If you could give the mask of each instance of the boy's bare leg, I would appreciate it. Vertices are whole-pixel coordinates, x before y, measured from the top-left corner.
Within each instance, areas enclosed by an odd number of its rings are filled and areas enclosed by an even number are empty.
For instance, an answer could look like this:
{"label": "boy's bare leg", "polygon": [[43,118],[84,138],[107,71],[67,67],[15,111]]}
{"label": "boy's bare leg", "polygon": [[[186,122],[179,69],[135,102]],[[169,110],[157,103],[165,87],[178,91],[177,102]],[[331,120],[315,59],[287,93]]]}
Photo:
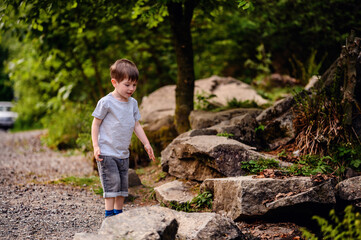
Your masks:
{"label": "boy's bare leg", "polygon": [[105,198],[105,210],[108,210],[109,211],[114,209],[114,205],[115,199],[114,197],[110,198]]}
{"label": "boy's bare leg", "polygon": [[116,196],[118,197],[115,197],[114,209],[120,210],[123,209],[124,201],[125,197],[121,196]]}

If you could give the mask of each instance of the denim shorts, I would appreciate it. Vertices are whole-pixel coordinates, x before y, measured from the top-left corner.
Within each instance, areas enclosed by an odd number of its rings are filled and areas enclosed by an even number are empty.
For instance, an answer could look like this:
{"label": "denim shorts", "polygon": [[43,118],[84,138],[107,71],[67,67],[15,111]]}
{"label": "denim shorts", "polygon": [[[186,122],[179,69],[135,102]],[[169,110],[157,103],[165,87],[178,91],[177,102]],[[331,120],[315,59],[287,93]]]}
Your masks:
{"label": "denim shorts", "polygon": [[128,178],[129,158],[123,159],[116,158],[111,156],[104,156],[100,155],[99,157],[104,161],[97,161],[98,169],[101,182],[103,189],[103,198],[110,198],[119,196],[128,197]]}

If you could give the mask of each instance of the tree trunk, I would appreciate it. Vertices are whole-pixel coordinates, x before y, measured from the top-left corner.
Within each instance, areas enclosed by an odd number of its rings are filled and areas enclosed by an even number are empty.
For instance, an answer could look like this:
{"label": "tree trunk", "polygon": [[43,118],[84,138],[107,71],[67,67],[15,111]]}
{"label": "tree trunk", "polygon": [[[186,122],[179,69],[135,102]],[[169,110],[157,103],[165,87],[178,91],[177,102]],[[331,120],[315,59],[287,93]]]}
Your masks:
{"label": "tree trunk", "polygon": [[179,134],[187,131],[190,129],[189,116],[193,109],[194,93],[194,83],[195,79],[193,58],[192,39],[190,25],[193,15],[193,11],[198,1],[186,0],[184,5],[181,3],[171,2],[167,4],[169,14],[169,18],[172,31],[177,63],[177,74],[176,97],[176,107],[174,120],[177,131]]}
{"label": "tree trunk", "polygon": [[356,61],[360,51],[358,45],[355,41],[354,31],[352,31],[349,37],[345,46],[342,51],[341,57],[346,66],[345,69],[346,73],[345,76],[343,98],[342,102],[344,110],[345,115],[344,120],[344,124],[347,126],[351,126],[352,122],[352,112],[353,106],[355,102],[354,97],[354,92],[356,84]]}

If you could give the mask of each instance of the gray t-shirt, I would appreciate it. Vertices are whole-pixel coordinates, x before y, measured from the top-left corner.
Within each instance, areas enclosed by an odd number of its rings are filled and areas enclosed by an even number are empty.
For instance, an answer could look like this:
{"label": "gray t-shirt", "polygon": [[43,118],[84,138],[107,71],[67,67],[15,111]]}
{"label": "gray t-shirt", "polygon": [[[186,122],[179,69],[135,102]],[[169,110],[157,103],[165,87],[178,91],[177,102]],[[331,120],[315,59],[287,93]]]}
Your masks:
{"label": "gray t-shirt", "polygon": [[103,120],[100,126],[98,139],[101,155],[112,156],[119,158],[129,158],[129,146],[136,121],[140,120],[140,115],[137,102],[134,98],[130,97],[127,102],[122,102],[113,97],[113,96],[110,92],[108,95],[100,99],[92,115],[92,116]]}

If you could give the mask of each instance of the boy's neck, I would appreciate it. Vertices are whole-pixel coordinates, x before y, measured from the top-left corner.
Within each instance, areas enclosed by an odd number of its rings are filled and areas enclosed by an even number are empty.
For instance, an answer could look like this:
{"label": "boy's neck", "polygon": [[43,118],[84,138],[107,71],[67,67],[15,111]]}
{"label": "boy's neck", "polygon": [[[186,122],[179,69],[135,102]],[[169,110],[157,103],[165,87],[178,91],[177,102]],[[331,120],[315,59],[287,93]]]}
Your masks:
{"label": "boy's neck", "polygon": [[128,98],[125,98],[120,95],[115,89],[112,93],[111,91],[112,96],[116,99],[122,102],[128,102]]}

